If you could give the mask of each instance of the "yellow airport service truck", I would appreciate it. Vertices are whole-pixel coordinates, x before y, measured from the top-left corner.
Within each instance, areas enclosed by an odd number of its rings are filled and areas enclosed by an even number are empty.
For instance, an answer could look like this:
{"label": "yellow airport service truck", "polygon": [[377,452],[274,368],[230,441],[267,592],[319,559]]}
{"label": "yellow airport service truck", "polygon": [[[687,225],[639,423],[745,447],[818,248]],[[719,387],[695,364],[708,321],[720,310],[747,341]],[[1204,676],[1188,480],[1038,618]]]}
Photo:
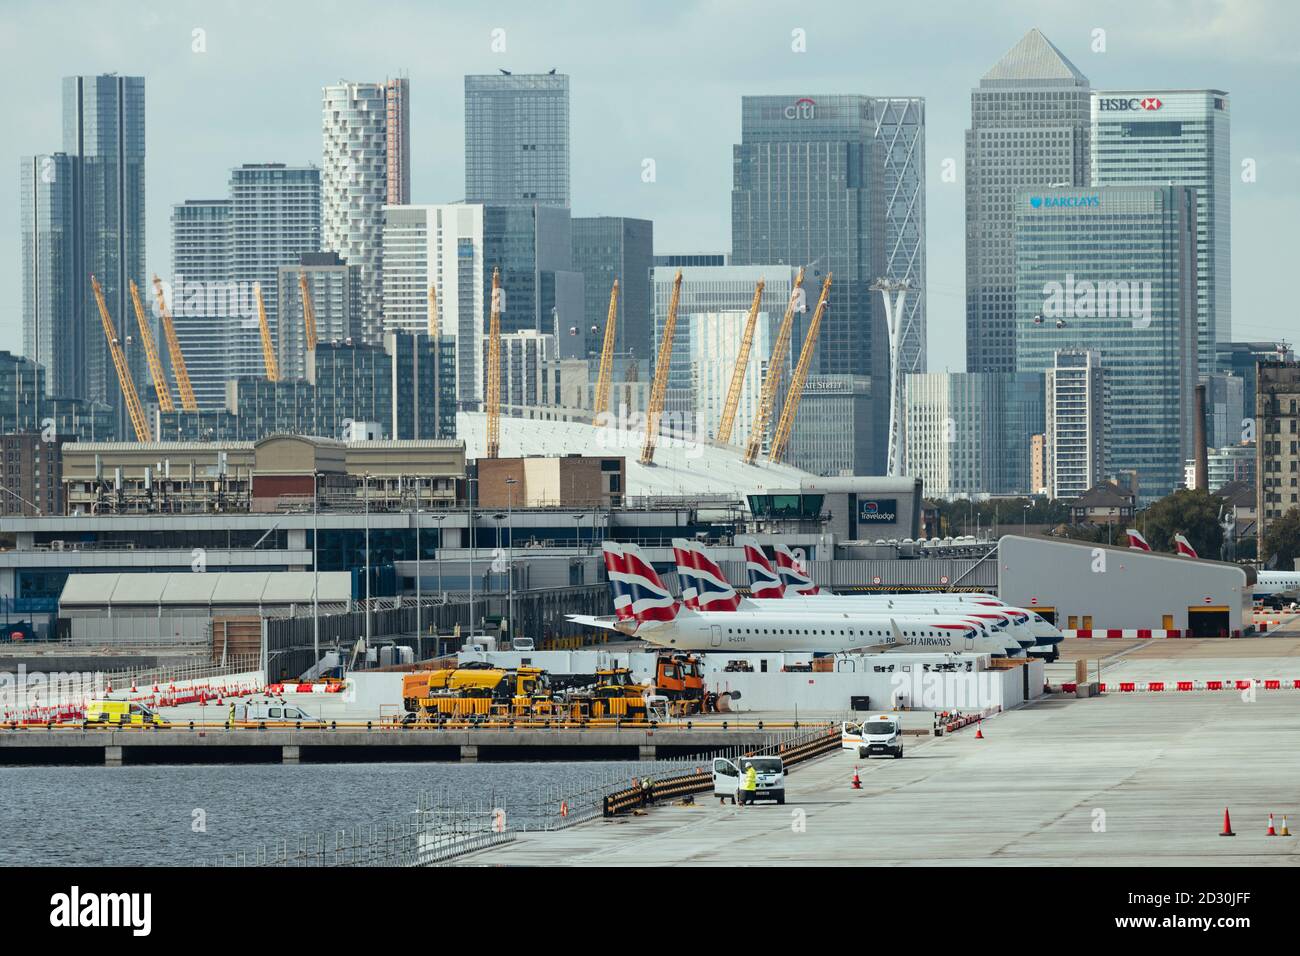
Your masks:
{"label": "yellow airport service truck", "polygon": [[547,672],[537,667],[501,668],[471,665],[413,673],[404,677],[402,695],[407,723],[445,719],[485,719],[491,717],[559,716],[556,700],[550,689]]}

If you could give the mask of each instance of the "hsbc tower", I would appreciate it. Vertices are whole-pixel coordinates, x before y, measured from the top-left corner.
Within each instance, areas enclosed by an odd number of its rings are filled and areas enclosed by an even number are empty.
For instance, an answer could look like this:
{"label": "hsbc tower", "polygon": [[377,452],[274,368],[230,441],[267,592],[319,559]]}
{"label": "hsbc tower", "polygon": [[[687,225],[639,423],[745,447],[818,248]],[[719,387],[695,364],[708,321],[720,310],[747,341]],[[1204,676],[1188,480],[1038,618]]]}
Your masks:
{"label": "hsbc tower", "polygon": [[1093,185],[1175,185],[1195,188],[1197,211],[1198,340],[1199,372],[1203,377],[1214,372],[1215,343],[1231,340],[1230,114],[1228,93],[1217,90],[1174,90],[1130,89],[1093,91],[1091,102],[1091,173]]}

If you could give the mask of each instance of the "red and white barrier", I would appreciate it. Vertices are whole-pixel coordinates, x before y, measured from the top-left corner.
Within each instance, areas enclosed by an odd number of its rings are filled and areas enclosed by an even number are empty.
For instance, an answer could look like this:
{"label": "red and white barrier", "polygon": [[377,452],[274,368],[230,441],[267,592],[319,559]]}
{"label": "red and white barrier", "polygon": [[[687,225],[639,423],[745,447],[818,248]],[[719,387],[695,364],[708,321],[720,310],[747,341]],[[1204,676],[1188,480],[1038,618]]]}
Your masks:
{"label": "red and white barrier", "polygon": [[344,682],[336,682],[314,683],[310,682],[296,683],[273,683],[267,686],[266,693],[275,696],[281,696],[287,693],[341,693],[345,687]]}
{"label": "red and white barrier", "polygon": [[1106,639],[1123,639],[1182,638],[1185,634],[1179,629],[1067,629],[1062,631],[1065,637],[1087,639],[1095,638]]}
{"label": "red and white barrier", "polygon": [[[1300,678],[1274,679],[1221,679],[1124,681],[1098,684],[1101,693],[1113,692],[1124,693],[1211,691],[1239,691],[1253,688],[1259,690],[1300,690]],[[1076,682],[1067,682],[1059,685],[1046,685],[1045,690],[1050,693],[1074,693],[1077,688]]]}
{"label": "red and white barrier", "polygon": [[84,721],[89,701],[103,697],[140,703],[154,709],[192,703],[221,705],[228,698],[238,698],[256,694],[260,685],[260,674],[250,673],[216,678],[194,679],[163,685],[133,685],[128,692],[114,691],[110,682],[102,694],[83,692],[73,695],[59,694],[60,699],[43,702],[34,699],[24,707],[12,707],[0,712],[0,722],[38,724]]}
{"label": "red and white barrier", "polygon": [[1000,713],[1002,709],[1000,704],[977,713],[969,713],[950,719],[945,719],[944,715],[937,715],[936,720],[937,736],[945,735],[979,722],[983,719]]}

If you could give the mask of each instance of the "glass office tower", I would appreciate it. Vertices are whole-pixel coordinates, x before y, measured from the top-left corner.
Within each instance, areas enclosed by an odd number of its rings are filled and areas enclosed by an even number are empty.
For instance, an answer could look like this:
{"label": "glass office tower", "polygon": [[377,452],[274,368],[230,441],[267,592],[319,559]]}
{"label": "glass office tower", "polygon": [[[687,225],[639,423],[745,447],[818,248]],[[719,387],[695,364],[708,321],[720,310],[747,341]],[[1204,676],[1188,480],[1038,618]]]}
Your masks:
{"label": "glass office tower", "polygon": [[500,205],[517,204],[570,205],[569,76],[561,74],[502,74],[468,75],[464,77],[465,105],[465,200]]}
{"label": "glass office tower", "polygon": [[[771,265],[807,266],[804,285],[808,309],[798,315],[793,342],[800,349],[827,271],[834,279],[810,377],[829,375],[867,375],[880,382],[888,381],[888,343],[879,294],[870,292],[872,282],[886,273],[884,146],[876,134],[876,109],[870,97],[857,95],[751,96],[742,98],[742,142],[733,148],[732,266]],[[884,442],[876,441],[874,461],[845,464],[857,473],[881,473]],[[887,402],[874,402],[872,431],[881,435],[886,427]]]}
{"label": "glass office tower", "polygon": [[145,360],[129,295],[129,280],[145,289],[145,100],[144,77],[109,75],[65,77],[63,81],[63,151],[72,158],[74,180],[73,217],[77,258],[72,271],[79,284],[78,314],[84,330],[80,345],[75,339],[68,347],[84,349],[84,359],[76,355],[74,362],[84,362],[84,376],[79,370],[75,396],[106,403],[116,411],[120,434],[129,434],[126,408],[90,284],[90,275],[95,275],[103,289],[106,302],[136,383],[148,381]]}
{"label": "glass office tower", "polygon": [[978,373],[944,372],[911,375],[907,384],[905,413],[908,438],[907,475],[921,478],[928,494],[937,497],[983,494],[1024,494],[1030,492],[1032,436],[1042,433],[1045,413],[1043,375],[1034,373]]}
{"label": "glass office tower", "polygon": [[1042,373],[1053,367],[1056,353],[1067,348],[1098,351],[1109,387],[1107,400],[1111,439],[1106,463],[1112,472],[1137,471],[1140,501],[1149,502],[1182,486],[1182,463],[1191,449],[1194,386],[1197,381],[1196,322],[1196,192],[1184,187],[1133,187],[1019,191],[1015,219],[1016,281],[1016,370]]}
{"label": "glass office tower", "polygon": [[1016,348],[1014,218],[1018,189],[1057,185],[1080,186],[1088,184],[1089,81],[1039,30],[1031,30],[984,76],[971,95],[971,126],[966,135],[966,236],[967,370],[973,372],[1005,372],[1014,369]]}
{"label": "glass office tower", "polygon": [[651,323],[650,271],[654,266],[653,243],[653,223],[648,220],[617,217],[583,217],[572,219],[573,270],[583,274],[585,285],[585,317],[588,324],[589,348],[597,355],[602,347],[611,289],[616,278],[620,284],[617,315],[615,353],[639,359],[649,359],[653,334]]}
{"label": "glass office tower", "polygon": [[74,395],[84,386],[84,324],[80,321],[85,302],[77,300],[82,284],[73,271],[78,258],[75,222],[75,176],[73,159],[65,153],[24,157],[20,162],[20,198],[23,340],[24,354],[42,365],[44,393]]}
{"label": "glass office tower", "polygon": [[1195,187],[1197,208],[1198,342],[1199,373],[1206,377],[1215,371],[1215,344],[1231,340],[1230,110],[1227,93],[1217,90],[1095,90],[1091,102],[1092,117],[1091,160],[1093,183],[1097,185],[1151,184]]}

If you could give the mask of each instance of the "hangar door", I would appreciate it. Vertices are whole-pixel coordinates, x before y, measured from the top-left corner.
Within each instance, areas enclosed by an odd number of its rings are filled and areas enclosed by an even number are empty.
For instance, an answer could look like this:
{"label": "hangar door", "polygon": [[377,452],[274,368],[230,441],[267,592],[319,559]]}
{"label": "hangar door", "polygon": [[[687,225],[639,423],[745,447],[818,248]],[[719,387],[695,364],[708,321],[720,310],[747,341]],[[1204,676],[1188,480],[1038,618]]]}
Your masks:
{"label": "hangar door", "polygon": [[1197,606],[1188,608],[1188,629],[1190,637],[1230,637],[1230,626],[1229,609],[1225,606]]}

